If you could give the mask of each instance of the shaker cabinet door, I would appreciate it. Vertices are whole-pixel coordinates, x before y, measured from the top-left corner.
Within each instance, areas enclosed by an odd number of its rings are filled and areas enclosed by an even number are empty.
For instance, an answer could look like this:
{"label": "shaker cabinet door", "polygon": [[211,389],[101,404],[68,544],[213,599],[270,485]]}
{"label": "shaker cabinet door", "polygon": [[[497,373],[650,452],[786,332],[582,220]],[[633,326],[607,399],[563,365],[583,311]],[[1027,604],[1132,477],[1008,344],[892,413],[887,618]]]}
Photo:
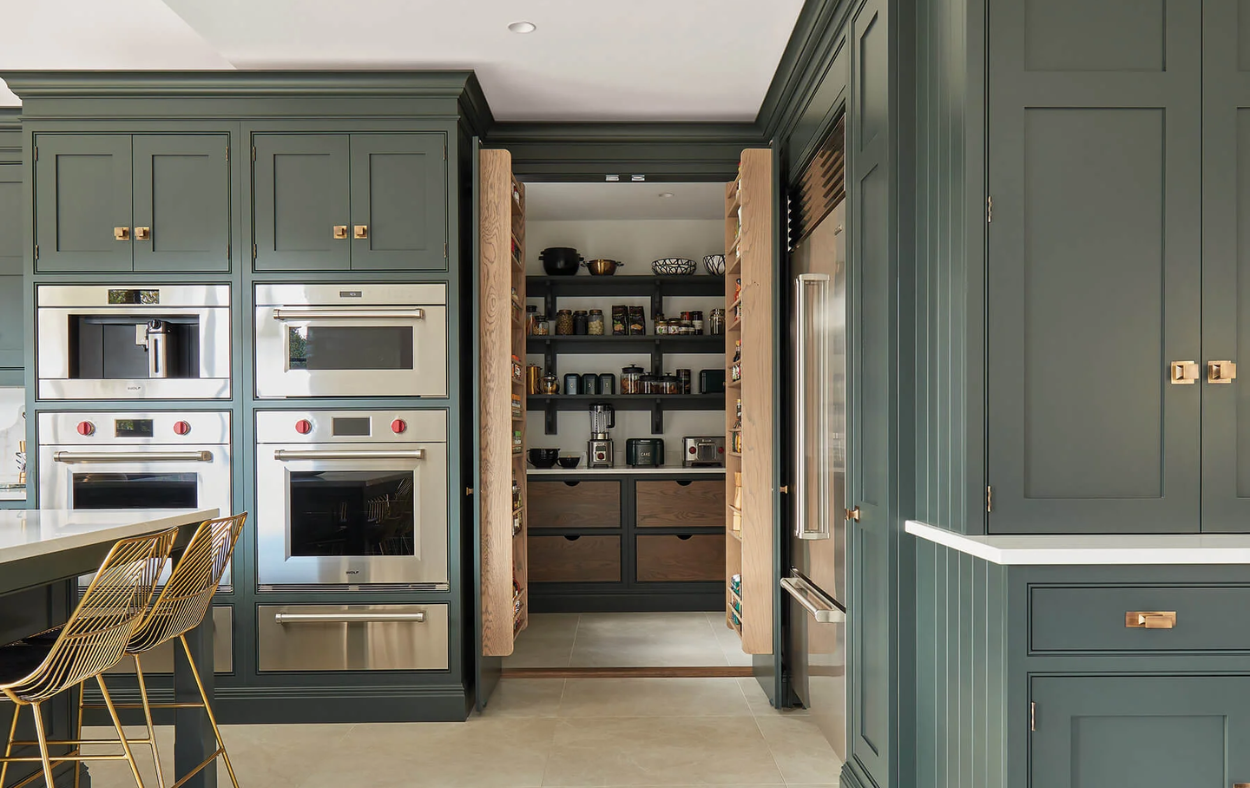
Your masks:
{"label": "shaker cabinet door", "polygon": [[1250,51],[1250,27],[1238,24],[1245,14],[1237,0],[1206,0],[1203,5],[1204,33],[1203,122],[1203,344],[1202,358],[1203,396],[1203,484],[1202,531],[1250,531],[1250,389],[1240,376],[1228,383],[1206,382],[1210,361],[1243,362],[1243,375],[1250,375],[1250,63],[1244,53]]}
{"label": "shaker cabinet door", "polygon": [[254,242],[256,246],[255,269],[261,271],[349,270],[350,265],[349,146],[347,134],[256,134],[254,138],[253,188]]}
{"label": "shaker cabinet door", "polygon": [[227,158],[228,134],[187,135],[136,135],[133,139],[134,175],[134,266],[137,271],[229,271],[231,181]]}
{"label": "shaker cabinet door", "polygon": [[1046,3],[1029,0],[990,0],[988,179],[992,208],[988,230],[988,479],[993,495],[988,529],[993,533],[1077,533],[1197,531],[1200,517],[1200,412],[1203,384],[1170,384],[1170,361],[1202,361],[1201,147],[1202,143],[1202,3],[1197,0],[1133,3],[1116,0]]}
{"label": "shaker cabinet door", "polygon": [[35,267],[38,272],[79,271],[132,271],[131,137],[127,135],[48,135],[36,135],[35,188],[35,240],[38,250]]}
{"label": "shaker cabinet door", "polygon": [[24,330],[24,302],[23,277],[19,275],[7,275],[0,275],[0,368],[23,368]]}
{"label": "shaker cabinet door", "polygon": [[407,134],[355,134],[351,136],[352,268],[356,270],[444,270],[447,266],[447,198],[444,135],[431,133]]}
{"label": "shaker cabinet door", "polygon": [[24,221],[22,206],[22,191],[23,187],[22,166],[18,164],[0,165],[0,275],[21,275],[23,270],[23,252],[25,240]]}
{"label": "shaker cabinet door", "polygon": [[1029,757],[1030,785],[1048,788],[1081,788],[1087,786],[1131,786],[1135,788],[1171,788],[1175,786],[1229,786],[1250,782],[1250,752],[1244,744],[1250,740],[1250,677],[1169,677],[1165,676],[1077,677],[1032,677],[1029,697],[1035,705]]}

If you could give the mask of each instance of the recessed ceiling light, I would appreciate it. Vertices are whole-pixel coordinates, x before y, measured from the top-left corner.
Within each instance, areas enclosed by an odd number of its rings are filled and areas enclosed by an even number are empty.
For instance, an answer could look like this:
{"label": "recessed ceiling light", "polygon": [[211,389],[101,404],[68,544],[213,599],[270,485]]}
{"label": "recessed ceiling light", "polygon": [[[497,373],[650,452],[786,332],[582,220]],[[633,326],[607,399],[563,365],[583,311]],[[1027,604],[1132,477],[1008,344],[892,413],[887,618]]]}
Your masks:
{"label": "recessed ceiling light", "polygon": [[658,196],[662,198],[672,198],[675,194],[671,192],[663,192],[658,195]]}
{"label": "recessed ceiling light", "polygon": [[526,34],[534,32],[537,26],[533,23],[528,21],[517,21],[508,25],[508,29],[512,32],[520,34]]}

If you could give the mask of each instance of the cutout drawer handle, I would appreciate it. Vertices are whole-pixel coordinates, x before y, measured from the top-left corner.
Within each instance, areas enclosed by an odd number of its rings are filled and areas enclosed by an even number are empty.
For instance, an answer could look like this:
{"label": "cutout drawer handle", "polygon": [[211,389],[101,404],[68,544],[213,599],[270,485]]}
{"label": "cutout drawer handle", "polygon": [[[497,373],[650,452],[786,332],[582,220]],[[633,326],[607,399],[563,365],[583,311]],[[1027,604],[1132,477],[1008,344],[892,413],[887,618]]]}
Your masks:
{"label": "cutout drawer handle", "polygon": [[1173,629],[1177,622],[1177,615],[1175,611],[1157,612],[1150,612],[1130,611],[1125,613],[1125,628],[1158,629]]}

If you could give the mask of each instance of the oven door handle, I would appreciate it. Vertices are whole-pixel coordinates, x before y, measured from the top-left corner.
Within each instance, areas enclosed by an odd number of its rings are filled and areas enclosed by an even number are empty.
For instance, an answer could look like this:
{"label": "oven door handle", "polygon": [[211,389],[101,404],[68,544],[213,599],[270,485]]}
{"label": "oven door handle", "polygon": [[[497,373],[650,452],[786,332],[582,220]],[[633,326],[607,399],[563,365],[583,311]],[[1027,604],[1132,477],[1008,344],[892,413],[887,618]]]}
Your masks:
{"label": "oven door handle", "polygon": [[280,449],[274,451],[274,459],[278,461],[323,460],[403,459],[410,460],[423,460],[425,456],[425,449],[407,450],[285,450]]}
{"label": "oven door handle", "polygon": [[418,320],[425,318],[425,310],[421,308],[407,307],[347,308],[341,309],[316,307],[282,307],[273,309],[273,319],[281,321],[317,319],[383,319],[404,318]]}
{"label": "oven door handle", "polygon": [[343,612],[341,613],[274,613],[274,621],[278,624],[303,623],[369,623],[392,622],[407,622],[424,623],[426,616],[425,612],[405,613],[359,613]]}
{"label": "oven door handle", "polygon": [[214,459],[211,451],[161,452],[82,452],[58,451],[53,454],[53,461],[61,463],[124,463],[147,462],[210,462]]}

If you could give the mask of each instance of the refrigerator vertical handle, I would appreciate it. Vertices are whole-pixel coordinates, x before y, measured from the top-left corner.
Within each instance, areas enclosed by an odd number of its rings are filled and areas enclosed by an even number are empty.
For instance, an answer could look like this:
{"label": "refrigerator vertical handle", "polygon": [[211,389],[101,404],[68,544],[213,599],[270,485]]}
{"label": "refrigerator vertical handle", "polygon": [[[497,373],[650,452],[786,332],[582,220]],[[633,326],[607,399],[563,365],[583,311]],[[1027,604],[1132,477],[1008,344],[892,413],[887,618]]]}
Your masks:
{"label": "refrigerator vertical handle", "polygon": [[[823,347],[825,333],[818,332],[815,359],[820,368],[816,376],[818,401],[815,423],[810,423],[809,381],[812,371],[809,366],[809,330],[810,314],[809,295],[813,293],[824,295],[831,279],[827,274],[805,273],[795,277],[796,366],[796,400],[797,424],[795,446],[795,478],[792,487],[795,504],[795,528],[797,538],[803,540],[817,540],[830,538],[829,510],[828,447],[822,444],[829,436],[826,421],[829,409],[823,399],[828,395],[825,365],[829,362],[827,348]],[[814,453],[821,467],[817,469],[817,484],[809,485],[808,442],[813,440],[822,443]],[[820,497],[815,511],[820,513],[819,521],[813,525],[809,520],[809,496],[814,494]]]}

